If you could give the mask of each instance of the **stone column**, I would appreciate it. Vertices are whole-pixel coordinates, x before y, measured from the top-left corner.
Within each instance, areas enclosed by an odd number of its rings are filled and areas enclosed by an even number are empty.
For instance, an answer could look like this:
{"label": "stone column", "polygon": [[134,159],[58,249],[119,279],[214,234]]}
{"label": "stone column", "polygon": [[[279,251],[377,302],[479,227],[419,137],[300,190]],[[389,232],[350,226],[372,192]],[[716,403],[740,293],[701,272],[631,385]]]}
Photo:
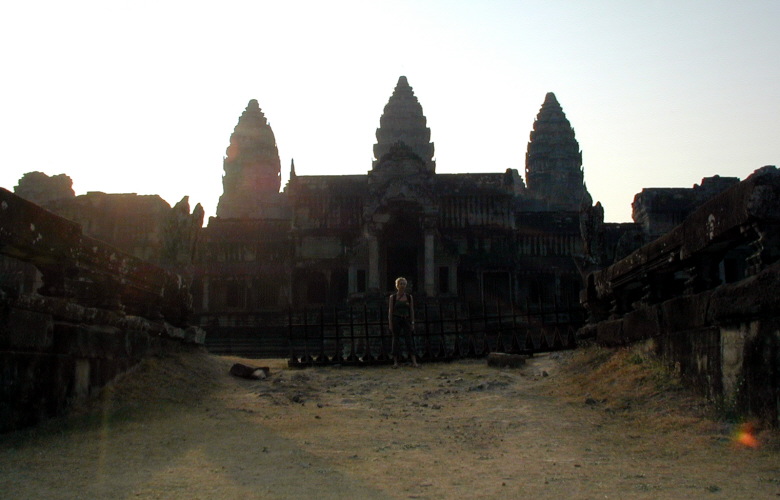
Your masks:
{"label": "stone column", "polygon": [[348,268],[348,296],[357,292],[357,270],[354,264],[350,264]]}
{"label": "stone column", "polygon": [[434,275],[434,234],[431,232],[427,232],[424,237],[424,289],[426,294],[430,297],[435,296]]}
{"label": "stone column", "polygon": [[202,308],[204,311],[208,311],[209,305],[209,293],[210,281],[208,276],[204,276],[202,283]]}
{"label": "stone column", "polygon": [[457,279],[458,273],[457,264],[453,263],[449,268],[449,277],[450,287],[449,292],[457,297],[458,291],[458,286]]}
{"label": "stone column", "polygon": [[367,288],[370,290],[379,290],[380,283],[379,282],[379,246],[377,238],[375,235],[369,235],[369,246],[368,251],[369,257],[368,280]]}

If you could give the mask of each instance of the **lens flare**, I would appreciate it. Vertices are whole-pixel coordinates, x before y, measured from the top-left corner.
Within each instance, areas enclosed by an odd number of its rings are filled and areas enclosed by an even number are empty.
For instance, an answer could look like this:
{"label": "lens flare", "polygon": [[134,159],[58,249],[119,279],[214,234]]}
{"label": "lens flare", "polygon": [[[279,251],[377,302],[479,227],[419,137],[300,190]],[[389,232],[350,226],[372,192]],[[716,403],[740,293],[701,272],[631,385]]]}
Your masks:
{"label": "lens flare", "polygon": [[755,430],[753,425],[748,423],[740,426],[737,430],[734,436],[734,442],[749,448],[759,448],[759,442],[755,435]]}

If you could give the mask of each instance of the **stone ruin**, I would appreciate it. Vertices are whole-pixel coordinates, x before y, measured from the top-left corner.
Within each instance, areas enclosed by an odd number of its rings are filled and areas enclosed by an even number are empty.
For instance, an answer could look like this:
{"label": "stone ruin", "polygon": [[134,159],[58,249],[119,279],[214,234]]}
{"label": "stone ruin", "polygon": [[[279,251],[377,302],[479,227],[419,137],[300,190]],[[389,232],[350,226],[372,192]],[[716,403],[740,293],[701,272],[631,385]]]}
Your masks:
{"label": "stone ruin", "polygon": [[[158,196],[94,193],[74,197],[68,176],[25,175],[16,193],[80,225],[83,236],[98,239],[136,257],[181,274],[192,296],[191,322],[207,330],[215,351],[255,338],[255,354],[284,355],[285,318],[288,307],[325,307],[382,300],[396,276],[406,276],[420,301],[471,304],[577,304],[581,299],[591,319],[581,334],[612,345],[649,337],[657,340],[660,351],[711,397],[739,400],[740,409],[778,419],[769,409],[778,387],[762,349],[777,353],[772,314],[773,256],[777,248],[773,211],[775,174],[767,168],[741,183],[736,178],[709,177],[690,188],[646,188],[634,197],[632,223],[605,223],[602,204],[594,203],[585,186],[581,152],[572,127],[554,94],[548,93],[533,124],[526,147],[524,180],[516,169],[480,174],[438,174],[428,122],[407,78],[401,76],[379,119],[373,160],[366,175],[299,175],[293,162],[288,182],[281,191],[281,169],[276,138],[256,99],[249,102],[231,135],[223,164],[223,191],[216,214],[202,228],[203,210],[199,205],[190,213],[187,197],[172,208]],[[52,290],[53,266],[40,265],[22,283],[25,292]],[[7,254],[1,261],[6,285],[19,263]],[[699,311],[681,324],[679,311]],[[753,389],[733,391],[746,379]]]}
{"label": "stone ruin", "polygon": [[[701,200],[701,187],[694,187],[687,200],[677,192],[662,192],[660,197],[675,196],[679,207],[692,210],[680,223],[664,234],[611,265],[588,274],[580,299],[589,313],[588,324],[579,331],[580,338],[592,338],[601,344],[615,346],[650,340],[661,358],[704,395],[735,414],[757,418],[775,426],[780,425],[780,276],[780,172],[773,165],[757,170],[743,182],[723,181],[709,194],[715,194],[724,183],[731,186],[706,201]],[[635,205],[646,218],[651,216],[655,200],[648,201],[644,190]],[[667,222],[671,211],[666,210],[659,226]]]}
{"label": "stone ruin", "polygon": [[[150,354],[178,348],[182,344],[203,345],[205,332],[190,323],[191,297],[187,283],[178,275],[121,251],[103,241],[87,236],[79,224],[61,217],[0,187],[0,321],[0,432],[30,425],[59,414],[72,402],[93,393]],[[35,288],[27,292],[18,277],[31,269],[35,276]]]}

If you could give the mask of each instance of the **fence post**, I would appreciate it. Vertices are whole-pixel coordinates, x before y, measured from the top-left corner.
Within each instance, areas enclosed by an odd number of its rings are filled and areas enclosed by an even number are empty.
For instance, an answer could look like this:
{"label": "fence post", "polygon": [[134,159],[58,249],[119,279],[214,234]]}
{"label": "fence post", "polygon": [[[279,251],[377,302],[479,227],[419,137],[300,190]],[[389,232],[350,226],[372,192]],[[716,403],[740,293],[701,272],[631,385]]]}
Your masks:
{"label": "fence post", "polygon": [[501,309],[501,305],[499,299],[496,299],[497,315],[498,327],[498,331],[496,339],[496,352],[505,352],[503,334],[503,329]]}
{"label": "fence post", "polygon": [[367,306],[365,301],[363,305],[364,312],[365,324],[364,329],[365,347],[363,355],[360,359],[365,363],[373,363],[375,359],[371,352],[370,341],[370,326],[368,320],[368,315]]}
{"label": "fence post", "polygon": [[511,338],[509,352],[515,354],[519,353],[520,349],[518,335],[518,330],[516,314],[515,303],[513,300],[510,305],[511,309],[512,322],[511,329]]}
{"label": "fence post", "polygon": [[468,341],[467,356],[474,358],[478,356],[476,349],[476,338],[474,330],[473,320],[473,316],[471,313],[470,305],[467,301],[466,306],[466,311],[468,319],[469,330],[468,335]]}
{"label": "fence post", "polygon": [[463,358],[460,335],[460,325],[458,316],[458,312],[457,301],[453,301],[454,332],[454,341],[453,358],[458,359]]}
{"label": "fence post", "polygon": [[303,311],[304,323],[304,355],[301,360],[302,364],[308,365],[312,363],[312,358],[309,354],[308,329],[308,314],[305,307]]}
{"label": "fence post", "polygon": [[530,306],[530,297],[526,296],[526,314],[528,326],[526,333],[526,338],[524,343],[526,351],[533,353],[535,349],[534,341],[532,335],[532,328]]}
{"label": "fence post", "polygon": [[335,339],[335,352],[331,359],[333,363],[341,364],[343,361],[343,357],[341,351],[341,347],[340,328],[338,308],[336,305],[333,309],[334,315]]}
{"label": "fence post", "polygon": [[446,359],[448,356],[447,348],[444,329],[444,316],[441,301],[438,301],[438,314],[439,328],[440,340],[439,342],[440,346],[440,350],[439,357]]}
{"label": "fence post", "polygon": [[430,338],[431,336],[428,309],[428,303],[424,301],[423,306],[423,318],[424,340],[425,345],[424,347],[424,351],[422,354],[421,359],[425,360],[429,360],[435,358],[431,349],[431,343]]}
{"label": "fence post", "polygon": [[296,366],[300,363],[294,350],[293,335],[293,317],[292,308],[290,305],[288,308],[288,341],[289,345],[290,357],[288,362],[288,366]]}
{"label": "fence post", "polygon": [[320,306],[320,318],[319,325],[320,335],[319,334],[320,341],[320,350],[319,354],[316,359],[316,363],[321,364],[326,364],[329,360],[325,353],[325,335],[324,312],[324,306]]}
{"label": "fence post", "polygon": [[353,310],[351,306],[350,311],[350,344],[351,342],[350,353],[346,360],[348,362],[353,363],[359,360],[356,355],[355,348],[354,323]]}

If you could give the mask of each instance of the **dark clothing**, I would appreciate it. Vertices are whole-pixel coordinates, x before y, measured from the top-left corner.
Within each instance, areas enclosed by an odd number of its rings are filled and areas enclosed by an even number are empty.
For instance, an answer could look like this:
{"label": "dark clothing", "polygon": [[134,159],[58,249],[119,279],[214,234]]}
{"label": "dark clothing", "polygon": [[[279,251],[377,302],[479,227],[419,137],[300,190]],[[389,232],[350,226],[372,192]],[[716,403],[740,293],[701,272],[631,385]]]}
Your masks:
{"label": "dark clothing", "polygon": [[405,294],[406,296],[406,300],[397,300],[395,295],[393,295],[393,317],[399,317],[409,319],[411,315],[410,298],[409,294]]}
{"label": "dark clothing", "polygon": [[395,358],[399,357],[401,352],[399,338],[403,337],[405,342],[406,351],[408,356],[416,355],[416,353],[410,320],[406,317],[394,316],[393,321],[394,327],[392,333],[392,353]]}
{"label": "dark clothing", "polygon": [[412,296],[406,293],[403,300],[398,300],[397,295],[393,294],[391,297],[392,311],[392,354],[395,358],[399,357],[401,351],[399,338],[404,338],[407,356],[416,356],[411,319],[412,315]]}

